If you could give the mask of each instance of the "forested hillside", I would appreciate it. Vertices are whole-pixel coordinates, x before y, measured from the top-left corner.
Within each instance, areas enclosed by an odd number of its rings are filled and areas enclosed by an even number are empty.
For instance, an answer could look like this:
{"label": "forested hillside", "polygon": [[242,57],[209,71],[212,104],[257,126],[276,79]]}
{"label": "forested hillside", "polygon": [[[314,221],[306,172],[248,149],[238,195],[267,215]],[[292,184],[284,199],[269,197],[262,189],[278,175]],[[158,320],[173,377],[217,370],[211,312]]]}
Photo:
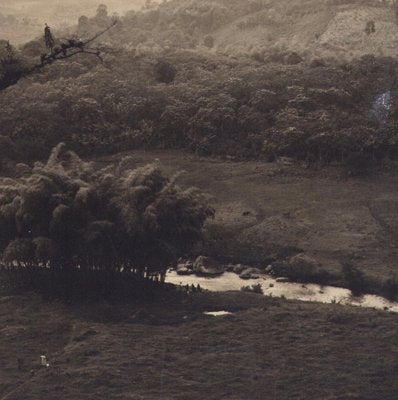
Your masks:
{"label": "forested hillside", "polygon": [[[105,5],[98,7],[94,18],[81,16],[77,25],[64,32],[55,32],[57,46],[61,47],[67,38],[88,38],[118,20],[117,24],[98,39],[95,46],[102,54],[103,60],[84,54],[42,68],[40,73],[32,74],[0,93],[0,134],[3,169],[9,170],[15,162],[45,158],[51,148],[62,140],[80,153],[100,154],[135,148],[187,148],[200,154],[269,160],[284,156],[317,163],[344,162],[359,167],[397,156],[397,62],[395,58],[372,53],[349,59],[348,44],[343,56],[337,51],[319,55],[316,44],[295,39],[287,46],[278,46],[284,35],[294,36],[325,26],[325,31],[318,30],[318,44],[333,30],[335,37],[352,37],[346,29],[333,29],[333,21],[343,12],[362,12],[370,9],[374,16],[384,14],[390,22],[390,41],[398,31],[393,4],[365,1],[318,1],[316,7],[314,1],[198,1],[174,0],[157,5],[150,2],[140,12],[130,11],[122,19],[110,14]],[[40,61],[40,55],[47,52],[43,38],[25,43],[18,51],[4,48],[2,66],[7,67],[7,59],[14,58],[22,65],[31,65]],[[251,19],[260,19],[272,10],[281,14],[281,32],[260,49],[253,43],[261,30]],[[349,25],[352,29],[360,29],[364,42],[377,40],[380,20],[374,18],[373,23],[364,27],[361,21]],[[233,32],[248,44],[238,46]],[[389,47],[388,41],[377,47],[383,51]],[[227,47],[228,39],[236,44],[235,49]],[[352,56],[370,50],[367,45]],[[320,22],[315,25],[309,16]],[[335,39],[324,42],[329,46]],[[293,18],[301,27],[291,23]],[[279,19],[271,18],[273,25]]]}

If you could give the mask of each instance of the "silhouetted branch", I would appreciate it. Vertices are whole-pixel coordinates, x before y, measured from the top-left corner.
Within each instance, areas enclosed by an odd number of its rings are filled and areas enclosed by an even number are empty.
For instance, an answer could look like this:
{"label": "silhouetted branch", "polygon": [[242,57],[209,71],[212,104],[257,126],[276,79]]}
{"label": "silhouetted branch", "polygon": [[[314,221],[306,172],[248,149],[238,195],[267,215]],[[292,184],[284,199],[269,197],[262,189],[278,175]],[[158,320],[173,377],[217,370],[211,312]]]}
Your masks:
{"label": "silhouetted branch", "polygon": [[[79,54],[87,54],[96,56],[102,63],[104,61],[101,55],[101,51],[97,48],[91,48],[86,46],[91,43],[114,27],[119,21],[114,21],[110,26],[94,35],[94,36],[84,41],[73,39],[66,39],[66,42],[62,43],[58,46],[51,47],[51,52],[47,54],[42,54],[40,58],[40,63],[29,67],[22,67],[18,60],[14,58],[10,59],[9,58],[0,60],[0,90],[3,90],[17,83],[20,79],[33,73],[56,61],[63,60],[73,57]],[[46,26],[46,32],[47,36],[51,35],[50,28]],[[46,39],[47,44],[48,39]]]}
{"label": "silhouetted branch", "polygon": [[85,42],[83,43],[86,45],[92,42],[105,33],[115,26],[118,22],[118,20],[115,20],[111,25],[102,31],[96,34],[96,35],[89,39]]}

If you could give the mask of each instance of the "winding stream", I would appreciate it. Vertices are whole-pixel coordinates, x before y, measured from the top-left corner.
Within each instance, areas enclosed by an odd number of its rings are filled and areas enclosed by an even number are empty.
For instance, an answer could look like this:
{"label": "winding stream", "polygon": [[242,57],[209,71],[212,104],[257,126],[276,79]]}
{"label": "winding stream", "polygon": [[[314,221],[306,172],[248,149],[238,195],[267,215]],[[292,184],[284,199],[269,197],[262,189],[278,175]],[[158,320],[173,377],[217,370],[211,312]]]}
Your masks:
{"label": "winding stream", "polygon": [[382,309],[394,312],[398,312],[398,303],[389,301],[382,297],[374,295],[365,295],[358,297],[353,297],[349,289],[330,286],[323,286],[316,284],[305,284],[289,282],[278,282],[275,278],[268,275],[263,275],[258,279],[254,279],[242,280],[237,274],[230,272],[226,272],[222,275],[218,277],[201,277],[194,275],[179,275],[174,271],[169,271],[166,277],[166,282],[178,285],[200,285],[202,289],[213,291],[217,291],[240,290],[242,286],[250,286],[260,284],[265,296],[284,297],[287,299],[305,301],[311,301],[325,303],[336,303],[344,305],[367,307],[378,309]]}

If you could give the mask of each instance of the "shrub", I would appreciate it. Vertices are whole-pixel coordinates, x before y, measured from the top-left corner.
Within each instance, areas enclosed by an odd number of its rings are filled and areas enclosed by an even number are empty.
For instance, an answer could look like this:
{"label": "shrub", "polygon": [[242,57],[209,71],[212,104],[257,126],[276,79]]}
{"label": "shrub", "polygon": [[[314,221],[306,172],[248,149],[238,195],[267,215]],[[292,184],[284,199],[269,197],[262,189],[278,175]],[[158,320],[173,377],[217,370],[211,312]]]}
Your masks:
{"label": "shrub", "polygon": [[168,84],[174,81],[176,75],[176,71],[175,69],[169,62],[165,61],[160,61],[155,65],[154,69],[156,80],[159,82]]}
{"label": "shrub", "polygon": [[[16,56],[16,50],[12,47],[8,41],[4,43],[4,51],[0,51],[0,91],[15,83],[22,77],[25,71],[22,61]],[[2,53],[6,53],[3,55]]]}
{"label": "shrub", "polygon": [[375,164],[375,163],[368,154],[360,152],[351,152],[347,157],[345,161],[345,168],[349,176],[361,176],[366,175],[370,173]]}
{"label": "shrub", "polygon": [[261,294],[264,294],[262,287],[260,283],[256,284],[251,285],[253,286],[245,286],[241,287],[241,291],[245,292],[249,292]]}
{"label": "shrub", "polygon": [[304,282],[306,283],[311,282],[321,284],[325,284],[332,281],[335,278],[327,270],[323,269],[318,262],[302,253],[299,253],[287,260],[274,262],[272,264],[272,274],[275,276],[286,277],[296,282]]}
{"label": "shrub", "polygon": [[396,275],[392,275],[382,284],[381,293],[388,299],[394,301],[398,299],[398,278]]}
{"label": "shrub", "polygon": [[213,36],[209,35],[206,35],[204,38],[204,45],[210,49],[214,47],[214,40]]}
{"label": "shrub", "polygon": [[351,290],[353,295],[356,296],[363,294],[367,291],[367,284],[363,273],[357,267],[352,264],[348,262],[344,262],[342,265],[342,271],[343,277],[346,283],[348,288]]}

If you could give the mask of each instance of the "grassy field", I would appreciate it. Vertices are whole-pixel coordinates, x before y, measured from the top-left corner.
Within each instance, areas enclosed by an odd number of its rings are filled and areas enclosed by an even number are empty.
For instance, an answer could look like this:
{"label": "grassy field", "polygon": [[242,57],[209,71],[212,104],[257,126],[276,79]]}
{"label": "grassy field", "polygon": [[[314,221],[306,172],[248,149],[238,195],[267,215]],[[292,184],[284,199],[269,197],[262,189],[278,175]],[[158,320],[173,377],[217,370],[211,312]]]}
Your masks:
{"label": "grassy field", "polygon": [[[69,305],[45,302],[35,294],[3,295],[0,299],[0,400],[85,399],[189,400],[322,399],[395,400],[398,389],[398,319],[396,314],[341,306],[291,302],[240,292],[229,292],[224,294],[197,293],[174,301],[157,300],[153,303],[137,305],[120,305],[104,302],[94,305]],[[207,310],[230,310],[233,314],[221,317],[206,316],[202,312]],[[40,367],[40,354],[46,354],[51,367]]]}
{"label": "grassy field", "polygon": [[[241,292],[186,294],[162,291],[151,302],[125,303],[108,300],[95,303],[66,303],[44,300],[36,294],[11,292],[0,285],[0,400],[82,400],[86,399],[153,400],[291,400],[337,400],[396,400],[398,391],[398,314],[331,304],[301,303]],[[397,176],[393,172],[361,179],[347,178],[340,169],[310,170],[291,165],[236,162],[200,158],[178,152],[137,152],[130,153],[136,166],[151,162],[160,162],[169,175],[181,170],[187,171],[178,178],[181,186],[194,185],[205,191],[218,214],[212,226],[227,233],[227,241],[215,245],[220,253],[232,250],[228,241],[239,247],[235,255],[260,260],[267,255],[293,246],[320,260],[328,271],[340,271],[339,261],[348,256],[356,260],[364,272],[377,276],[387,276],[395,267],[395,220],[398,210]],[[96,160],[100,166],[120,160],[123,154]],[[228,310],[232,315],[213,317],[202,312]],[[39,366],[41,354],[47,355],[49,368]]]}
{"label": "grassy field", "polygon": [[[171,175],[178,171],[184,171],[177,181],[183,186],[193,185],[206,192],[209,200],[216,210],[216,218],[212,223],[211,229],[225,236],[211,249],[219,256],[234,256],[236,263],[244,260],[261,263],[274,254],[287,252],[290,247],[298,248],[322,263],[323,268],[333,273],[341,273],[341,261],[350,260],[373,279],[387,278],[391,273],[397,273],[398,241],[398,174],[392,171],[361,178],[348,177],[341,169],[331,168],[317,171],[294,165],[286,165],[278,163],[244,162],[233,162],[197,157],[191,154],[169,151],[148,152],[139,151],[130,153],[136,166],[158,160],[167,174]],[[124,155],[101,158],[100,165],[121,160]]]}
{"label": "grassy field", "polygon": [[[215,49],[227,52],[245,52],[248,48],[257,49],[282,48],[303,54],[310,52],[317,57],[336,57],[340,59],[349,59],[367,54],[394,56],[398,31],[393,9],[390,5],[377,1],[372,2],[358,1],[333,2],[316,0],[294,0],[282,1],[268,1],[268,6],[263,11],[253,13],[237,19],[231,23],[223,25],[220,29],[212,33],[215,40]],[[375,21],[375,31],[371,36],[365,33],[366,23],[371,20]],[[249,23],[249,27],[242,29],[238,28],[239,24]]]}

